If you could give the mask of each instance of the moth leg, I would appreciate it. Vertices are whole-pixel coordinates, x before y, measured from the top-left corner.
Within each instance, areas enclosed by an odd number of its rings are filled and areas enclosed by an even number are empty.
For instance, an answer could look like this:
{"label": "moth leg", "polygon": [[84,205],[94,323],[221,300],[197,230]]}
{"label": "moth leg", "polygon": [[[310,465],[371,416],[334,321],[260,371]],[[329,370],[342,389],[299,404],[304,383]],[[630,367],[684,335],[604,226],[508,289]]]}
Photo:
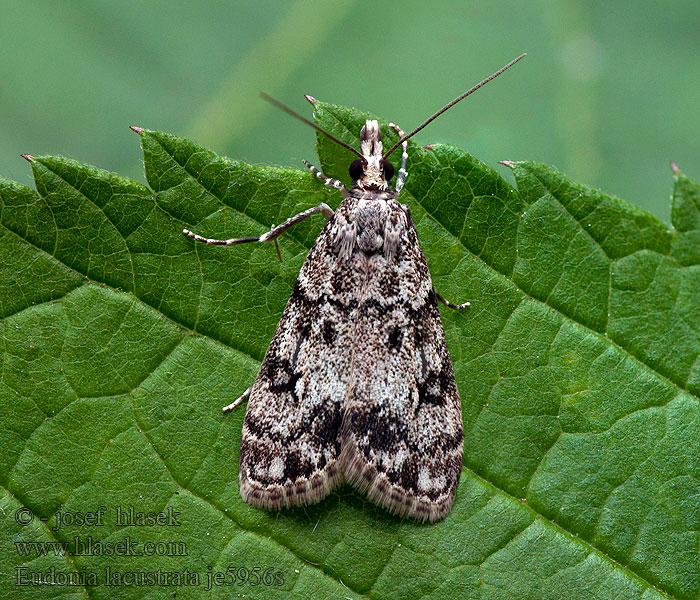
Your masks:
{"label": "moth leg", "polygon": [[[407,151],[407,139],[402,144],[402,152],[401,165],[399,169],[396,181],[395,190],[397,192],[401,190],[408,174],[406,169],[406,165],[408,156]],[[398,125],[390,122],[390,126],[396,131],[400,138],[405,135]]]}
{"label": "moth leg", "polygon": [[265,242],[274,240],[287,230],[315,213],[320,212],[329,220],[335,212],[326,204],[322,202],[320,205],[313,207],[294,216],[278,226],[274,227],[268,232],[259,236],[254,237],[236,238],[221,240],[202,237],[187,229],[183,229],[183,233],[196,241],[208,244],[219,245],[231,245],[250,242]]}
{"label": "moth leg", "polygon": [[446,306],[453,309],[457,310],[461,310],[470,307],[470,302],[466,302],[462,304],[455,304],[447,300],[435,291],[435,295],[438,301],[442,302]]}
{"label": "moth leg", "polygon": [[250,394],[253,386],[252,385],[246,389],[242,395],[233,402],[222,409],[223,412],[228,412],[234,409],[246,399]]}
{"label": "moth leg", "polygon": [[[276,239],[274,241],[275,247],[279,262],[283,262],[282,256],[281,253],[278,242]],[[275,227],[274,223],[271,227],[271,230],[275,228]]]}
{"label": "moth leg", "polygon": [[302,161],[309,170],[326,185],[335,189],[347,191],[344,185],[340,180],[329,178],[308,162],[305,160]]}

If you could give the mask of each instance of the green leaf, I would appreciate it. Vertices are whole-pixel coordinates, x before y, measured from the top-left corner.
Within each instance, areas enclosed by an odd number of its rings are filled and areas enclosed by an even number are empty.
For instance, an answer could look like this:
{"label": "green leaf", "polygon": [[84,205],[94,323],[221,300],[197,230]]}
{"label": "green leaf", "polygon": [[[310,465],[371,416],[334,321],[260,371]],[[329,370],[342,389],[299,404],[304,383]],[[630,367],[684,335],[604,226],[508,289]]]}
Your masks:
{"label": "green leaf", "polygon": [[[401,198],[410,205],[437,291],[456,302],[471,301],[470,310],[441,312],[462,398],[465,429],[464,469],[454,508],[445,521],[430,526],[397,519],[345,487],[316,506],[270,514],[243,504],[238,493],[238,447],[244,410],[223,416],[221,409],[251,384],[304,259],[322,225],[321,218],[305,221],[281,237],[282,264],[271,245],[255,244],[226,248],[197,245],[180,233],[185,226],[210,237],[251,236],[322,200],[336,207],[341,198],[304,170],[255,167],[219,157],[187,140],[148,130],[140,131],[149,188],[64,158],[38,157],[31,160],[37,191],[0,179],[0,310],[3,318],[0,441],[0,593],[13,598],[251,597],[262,598],[645,598],[699,598],[700,503],[700,360],[700,187],[676,172],[671,228],[634,206],[574,183],[552,169],[533,163],[511,163],[518,189],[462,150],[445,145],[424,149],[410,142],[407,184]],[[320,125],[354,145],[365,114],[319,102],[314,108]],[[324,173],[346,180],[351,153],[320,136],[317,143]],[[118,510],[169,515],[170,523],[143,525],[125,523]],[[25,542],[66,542],[69,552],[35,556]],[[158,557],[116,553],[117,543],[141,551],[154,542]],[[76,585],[43,585],[35,579],[71,575]],[[222,572],[220,583],[207,590],[208,576]],[[139,586],[139,573],[160,577]],[[384,126],[386,144],[396,140],[395,132]]]}

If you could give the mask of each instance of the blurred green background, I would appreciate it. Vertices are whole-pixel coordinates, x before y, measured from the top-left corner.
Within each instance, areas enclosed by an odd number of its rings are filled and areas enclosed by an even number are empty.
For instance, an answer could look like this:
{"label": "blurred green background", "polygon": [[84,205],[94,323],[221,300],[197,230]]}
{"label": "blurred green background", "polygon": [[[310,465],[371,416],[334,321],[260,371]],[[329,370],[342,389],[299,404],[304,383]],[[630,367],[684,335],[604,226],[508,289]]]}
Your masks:
{"label": "blurred green background", "polygon": [[692,177],[700,178],[700,1],[681,0],[671,3],[617,0],[576,2],[568,0],[518,2],[490,1],[405,2],[315,1],[158,2],[110,1],[12,2],[0,1],[0,174],[31,186],[30,169],[18,154],[61,154],[144,181],[137,138],[126,126],[137,125],[187,136],[219,153],[255,163],[299,166],[302,157],[316,162],[313,131],[260,100],[262,89],[310,116],[312,111],[301,95],[307,92],[323,100],[368,110],[410,129],[445,103],[525,50],[529,56],[512,70],[437,120],[416,137],[420,143],[447,142],[460,146],[509,176],[495,161],[532,159],[555,166],[577,181],[619,196],[669,221],[670,159]]}

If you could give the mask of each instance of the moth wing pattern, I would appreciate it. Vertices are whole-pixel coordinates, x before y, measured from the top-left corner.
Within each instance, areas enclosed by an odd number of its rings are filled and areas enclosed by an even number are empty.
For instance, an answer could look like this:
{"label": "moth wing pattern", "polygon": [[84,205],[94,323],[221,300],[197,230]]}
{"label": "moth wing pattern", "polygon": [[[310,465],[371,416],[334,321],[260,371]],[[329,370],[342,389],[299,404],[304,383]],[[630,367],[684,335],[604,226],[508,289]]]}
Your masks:
{"label": "moth wing pattern", "polygon": [[[352,388],[345,411],[341,435],[341,462],[345,478],[372,500],[394,513],[421,521],[434,521],[444,518],[452,506],[462,468],[463,440],[461,405],[431,278],[409,211],[391,198],[386,204],[387,214],[384,252],[368,256],[366,286],[358,308]],[[386,249],[387,239],[393,247]]]}
{"label": "moth wing pattern", "polygon": [[248,503],[270,510],[318,502],[345,480],[391,512],[421,521],[442,519],[450,511],[461,472],[463,445],[461,406],[430,274],[408,210],[394,199],[395,192],[352,195],[352,190],[329,221],[307,257],[252,388],[241,439],[240,460],[241,495]]}
{"label": "moth wing pattern", "polygon": [[337,223],[331,217],[307,256],[251,390],[241,438],[240,455],[240,489],[243,499],[253,505],[270,510],[318,502],[344,480],[340,465],[340,432],[352,359],[352,345],[348,342],[354,334],[355,315],[361,287],[356,280],[358,273],[340,268],[334,257]]}

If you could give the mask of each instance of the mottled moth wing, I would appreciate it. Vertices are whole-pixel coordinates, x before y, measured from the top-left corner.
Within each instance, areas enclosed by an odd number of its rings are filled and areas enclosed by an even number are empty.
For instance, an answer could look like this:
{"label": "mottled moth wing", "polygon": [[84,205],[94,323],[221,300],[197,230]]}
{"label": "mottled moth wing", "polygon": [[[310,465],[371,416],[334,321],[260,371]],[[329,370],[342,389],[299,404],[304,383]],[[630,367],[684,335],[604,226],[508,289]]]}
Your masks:
{"label": "mottled moth wing", "polygon": [[366,257],[367,283],[358,307],[352,387],[345,410],[341,436],[341,463],[345,478],[375,501],[394,513],[420,520],[434,521],[446,517],[453,502],[462,467],[463,443],[461,405],[429,271],[407,208],[390,198],[386,203],[387,219],[384,233],[384,251]]}
{"label": "mottled moth wing", "polygon": [[359,295],[362,289],[357,280],[360,275],[357,271],[340,269],[335,258],[335,217],[325,226],[307,257],[251,390],[242,433],[240,452],[240,488],[243,499],[253,505],[271,510],[319,501],[344,480],[339,464],[340,446],[339,432],[347,396],[347,388],[352,366],[352,343]]}
{"label": "mottled moth wing", "polygon": [[395,192],[379,194],[351,190],[322,232],[306,260],[251,391],[241,439],[240,470],[241,495],[248,503],[270,509],[317,502],[346,479],[390,512],[420,520],[441,520],[450,510],[461,471],[463,445],[461,407],[430,275],[408,209],[394,200]]}

